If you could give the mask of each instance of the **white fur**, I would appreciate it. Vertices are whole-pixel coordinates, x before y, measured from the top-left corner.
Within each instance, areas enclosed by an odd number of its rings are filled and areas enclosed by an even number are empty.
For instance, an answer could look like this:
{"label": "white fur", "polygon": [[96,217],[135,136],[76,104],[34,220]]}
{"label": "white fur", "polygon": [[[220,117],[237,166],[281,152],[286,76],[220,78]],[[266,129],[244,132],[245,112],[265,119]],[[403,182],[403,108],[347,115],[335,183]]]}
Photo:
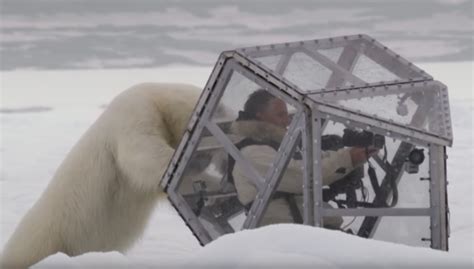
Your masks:
{"label": "white fur", "polygon": [[158,84],[148,83],[135,86],[116,97],[97,120],[70,151],[41,197],[20,222],[16,230],[4,248],[0,264],[0,268],[26,268],[54,253],[61,252],[73,256],[92,251],[126,251],[142,233],[157,200],[165,197],[159,186],[160,179],[180,139],[200,93],[200,89],[190,85],[178,84]]}

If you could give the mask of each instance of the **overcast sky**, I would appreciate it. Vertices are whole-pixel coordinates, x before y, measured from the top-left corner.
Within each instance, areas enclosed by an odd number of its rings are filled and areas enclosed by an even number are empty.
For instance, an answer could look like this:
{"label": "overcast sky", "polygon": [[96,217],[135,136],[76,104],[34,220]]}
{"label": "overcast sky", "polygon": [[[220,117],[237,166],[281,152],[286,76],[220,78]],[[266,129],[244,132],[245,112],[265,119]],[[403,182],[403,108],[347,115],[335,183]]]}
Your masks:
{"label": "overcast sky", "polygon": [[218,1],[97,0],[1,0],[1,33],[0,37],[1,69],[8,70],[22,68],[55,69],[88,68],[149,67],[173,64],[213,65],[221,51],[239,47],[365,33],[371,35],[412,62],[441,61],[473,61],[473,19],[474,9],[472,0],[367,1]]}

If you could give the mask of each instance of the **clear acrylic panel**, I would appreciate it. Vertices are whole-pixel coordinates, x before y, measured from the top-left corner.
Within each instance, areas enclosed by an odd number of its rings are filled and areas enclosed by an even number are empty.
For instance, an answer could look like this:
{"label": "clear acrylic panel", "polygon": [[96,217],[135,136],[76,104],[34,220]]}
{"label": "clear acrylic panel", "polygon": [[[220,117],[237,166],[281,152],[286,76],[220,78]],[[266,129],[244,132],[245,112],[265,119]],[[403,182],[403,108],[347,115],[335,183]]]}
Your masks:
{"label": "clear acrylic panel", "polygon": [[[429,184],[429,174],[428,149],[403,142],[396,139],[353,128],[342,123],[330,120],[326,120],[322,138],[323,166],[333,170],[323,172],[323,181],[326,185],[323,189],[324,201],[331,204],[342,208],[387,207],[392,205],[396,208],[426,208],[430,207]],[[425,159],[417,165],[407,161],[412,151],[415,157],[422,155]],[[368,161],[365,159],[366,153],[366,146],[379,149]],[[369,163],[374,169],[375,177],[369,177]],[[396,204],[392,204],[395,196]]]}
{"label": "clear acrylic panel", "polygon": [[442,92],[437,85],[430,86],[429,84],[425,86],[415,86],[411,88],[406,87],[402,89],[392,88],[388,91],[382,87],[359,89],[350,89],[346,91],[341,91],[337,93],[330,93],[322,95],[316,94],[313,97],[318,100],[323,100],[329,103],[335,104],[339,107],[365,114],[372,117],[410,127],[445,137],[451,136],[449,114],[443,108],[448,101],[446,97],[442,95]]}
{"label": "clear acrylic panel", "polygon": [[373,83],[385,81],[390,81],[402,79],[396,75],[386,68],[375,62],[365,55],[361,54],[358,58],[354,65],[353,72],[354,76],[355,75],[367,83]]}
{"label": "clear acrylic panel", "polygon": [[430,247],[430,243],[429,238],[431,238],[430,231],[430,218],[426,216],[422,216],[418,217],[382,217],[373,235],[373,239],[392,242],[415,246]]}
{"label": "clear acrylic panel", "polygon": [[311,57],[307,54],[303,52],[298,52],[293,54],[289,62],[287,67],[284,71],[283,76],[285,78],[289,81],[293,83],[299,88],[304,91],[309,91],[319,89],[325,87],[332,73],[332,71]]}

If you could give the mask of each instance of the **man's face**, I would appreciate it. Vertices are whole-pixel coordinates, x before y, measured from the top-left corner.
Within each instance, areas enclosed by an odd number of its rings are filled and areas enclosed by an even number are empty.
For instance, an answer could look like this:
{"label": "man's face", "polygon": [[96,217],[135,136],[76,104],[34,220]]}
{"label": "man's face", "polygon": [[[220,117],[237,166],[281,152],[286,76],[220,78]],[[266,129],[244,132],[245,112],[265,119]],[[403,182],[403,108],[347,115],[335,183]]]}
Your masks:
{"label": "man's face", "polygon": [[283,128],[285,128],[290,124],[290,119],[287,108],[286,103],[280,99],[276,98],[272,98],[269,102],[264,110],[256,114],[257,118],[262,121],[268,122],[274,124]]}

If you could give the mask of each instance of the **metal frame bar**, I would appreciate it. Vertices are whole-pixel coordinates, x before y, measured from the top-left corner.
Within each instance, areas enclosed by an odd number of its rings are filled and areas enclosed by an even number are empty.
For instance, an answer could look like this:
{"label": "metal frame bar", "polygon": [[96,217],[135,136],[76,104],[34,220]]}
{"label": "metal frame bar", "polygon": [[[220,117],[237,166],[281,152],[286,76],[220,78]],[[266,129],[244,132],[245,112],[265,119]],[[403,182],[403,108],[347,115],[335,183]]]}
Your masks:
{"label": "metal frame bar", "polygon": [[323,216],[411,216],[415,217],[420,216],[431,216],[431,208],[356,208],[336,209],[332,209],[322,208]]}
{"label": "metal frame bar", "polygon": [[287,66],[288,66],[290,60],[294,53],[295,52],[291,52],[293,51],[289,52],[284,54],[283,53],[277,65],[275,70],[277,74],[283,75],[284,71],[285,71]]}
{"label": "metal frame bar", "polygon": [[304,127],[302,131],[302,150],[303,162],[304,166],[303,179],[303,224],[314,226],[314,206],[313,183],[313,144],[312,121],[311,110],[305,106],[304,115]]}
{"label": "metal frame bar", "polygon": [[[348,71],[348,72],[352,73],[353,68],[358,58],[359,54],[359,44],[353,41],[353,45],[349,44],[345,46],[338,60],[337,64]],[[344,82],[344,78],[339,76],[335,73],[333,73],[329,79],[326,85],[326,88],[333,88],[340,87]]]}
{"label": "metal frame bar", "polygon": [[424,81],[422,82],[408,82],[395,84],[388,86],[388,85],[369,87],[357,87],[342,89],[331,90],[323,92],[313,92],[308,96],[312,96],[320,98],[324,101],[343,100],[358,98],[370,97],[385,96],[389,94],[399,94],[415,92],[420,91],[433,91],[440,92],[441,90],[437,84],[433,83],[433,81]]}
{"label": "metal frame bar", "polygon": [[448,245],[447,212],[447,205],[446,190],[447,186],[445,168],[445,154],[444,147],[437,145],[431,145],[429,149],[430,151],[429,161],[430,173],[430,194],[431,216],[430,215],[431,223],[431,247],[437,249],[448,251]]}
{"label": "metal frame bar", "polygon": [[323,227],[323,194],[322,190],[323,186],[322,173],[321,141],[322,131],[322,116],[319,110],[319,106],[313,105],[311,111],[312,140],[313,148],[313,154],[312,158],[313,162],[313,191],[314,211],[313,215],[314,219],[314,225],[317,227]]}
{"label": "metal frame bar", "polygon": [[162,178],[160,182],[160,187],[166,192],[168,192],[168,187],[170,184],[172,180],[174,174],[181,158],[183,152],[186,146],[194,133],[189,132],[191,131],[186,130],[182,137],[180,142],[172,157]]}
{"label": "metal frame bar", "polygon": [[237,51],[246,55],[249,57],[261,57],[278,54],[282,54],[280,52],[289,49],[304,46],[314,47],[318,49],[330,49],[336,47],[343,47],[352,42],[361,40],[364,36],[360,34],[361,35],[355,35],[343,36],[320,39],[306,40],[294,42],[290,42],[280,43],[265,45],[250,47],[238,48]]}
{"label": "metal frame bar", "polygon": [[440,82],[438,82],[441,89],[441,91],[439,101],[440,101],[439,116],[443,118],[445,122],[444,121],[444,126],[446,133],[446,137],[450,139],[452,141],[453,139],[452,126],[450,114],[450,107],[449,102],[448,91],[446,86]]}
{"label": "metal frame bar", "polygon": [[205,107],[206,102],[212,93],[212,92],[218,81],[218,78],[224,75],[223,71],[225,64],[230,58],[226,53],[221,53],[213,71],[211,72],[210,76],[196,105],[196,107],[187,128],[188,130],[192,131],[194,126],[199,118]]}
{"label": "metal frame bar", "polygon": [[265,177],[265,184],[261,190],[260,189],[248,213],[248,215],[243,227],[245,229],[249,229],[258,227],[268,206],[271,197],[277,188],[287,165],[291,158],[295,149],[296,143],[301,135],[301,131],[303,123],[302,117],[303,113],[301,106],[292,121],[280,145],[280,147],[271,166],[274,169],[269,169]]}

